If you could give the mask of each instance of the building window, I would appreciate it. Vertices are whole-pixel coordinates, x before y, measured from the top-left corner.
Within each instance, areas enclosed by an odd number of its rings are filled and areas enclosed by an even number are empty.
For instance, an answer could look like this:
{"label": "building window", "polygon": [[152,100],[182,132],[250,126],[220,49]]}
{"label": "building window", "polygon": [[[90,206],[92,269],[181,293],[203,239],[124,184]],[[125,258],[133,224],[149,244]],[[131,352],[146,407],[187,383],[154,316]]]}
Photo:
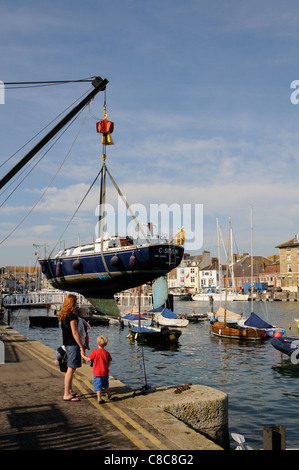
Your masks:
{"label": "building window", "polygon": [[292,272],[292,268],[291,264],[287,264],[287,272]]}

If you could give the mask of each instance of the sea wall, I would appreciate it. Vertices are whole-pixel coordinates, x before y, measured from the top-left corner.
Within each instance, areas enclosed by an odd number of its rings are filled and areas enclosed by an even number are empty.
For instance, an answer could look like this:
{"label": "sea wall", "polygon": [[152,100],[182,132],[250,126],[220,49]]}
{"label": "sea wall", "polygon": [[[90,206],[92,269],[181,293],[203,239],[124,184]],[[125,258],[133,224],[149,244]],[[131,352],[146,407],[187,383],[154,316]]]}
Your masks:
{"label": "sea wall", "polygon": [[166,405],[164,410],[182,421],[193,429],[203,434],[224,448],[229,448],[228,417],[228,396],[224,392],[208,387],[200,385],[192,385],[189,390],[184,390],[179,394],[177,394],[175,400]]}

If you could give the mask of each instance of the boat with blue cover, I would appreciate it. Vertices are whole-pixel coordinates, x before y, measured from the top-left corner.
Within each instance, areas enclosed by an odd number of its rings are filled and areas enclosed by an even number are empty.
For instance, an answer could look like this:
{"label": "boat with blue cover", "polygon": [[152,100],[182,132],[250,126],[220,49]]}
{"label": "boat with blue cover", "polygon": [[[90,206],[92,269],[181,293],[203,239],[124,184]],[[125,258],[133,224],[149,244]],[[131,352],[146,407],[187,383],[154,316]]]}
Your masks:
{"label": "boat with blue cover", "polygon": [[243,319],[239,320],[238,325],[245,327],[256,328],[264,331],[266,336],[271,337],[275,336],[275,334],[280,334],[282,337],[285,333],[285,329],[272,325],[265,321],[261,318],[255,313],[252,311],[250,315],[247,319]]}
{"label": "boat with blue cover", "polygon": [[156,323],[157,323],[161,326],[184,327],[186,327],[189,323],[188,319],[180,317],[178,315],[167,308],[163,308],[160,312],[156,312],[154,319]]}
{"label": "boat with blue cover", "polygon": [[121,320],[125,326],[134,325],[138,325],[139,323],[143,326],[151,326],[153,322],[149,317],[142,315],[134,313],[127,313],[121,317]]}

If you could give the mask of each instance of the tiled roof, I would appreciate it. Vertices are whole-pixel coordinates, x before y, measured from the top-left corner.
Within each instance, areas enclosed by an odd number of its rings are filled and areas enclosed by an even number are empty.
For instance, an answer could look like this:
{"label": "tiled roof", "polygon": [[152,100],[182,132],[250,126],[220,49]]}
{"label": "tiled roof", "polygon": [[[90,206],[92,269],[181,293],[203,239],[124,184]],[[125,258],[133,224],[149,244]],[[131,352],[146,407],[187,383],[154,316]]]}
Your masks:
{"label": "tiled roof", "polygon": [[[251,256],[248,255],[236,262],[233,266],[234,277],[249,277],[251,274]],[[265,267],[273,263],[268,259],[263,256],[253,256],[253,275],[256,276],[264,271]]]}
{"label": "tiled roof", "polygon": [[294,238],[288,241],[276,246],[276,248],[282,248],[295,246],[299,246],[299,234],[296,234]]}

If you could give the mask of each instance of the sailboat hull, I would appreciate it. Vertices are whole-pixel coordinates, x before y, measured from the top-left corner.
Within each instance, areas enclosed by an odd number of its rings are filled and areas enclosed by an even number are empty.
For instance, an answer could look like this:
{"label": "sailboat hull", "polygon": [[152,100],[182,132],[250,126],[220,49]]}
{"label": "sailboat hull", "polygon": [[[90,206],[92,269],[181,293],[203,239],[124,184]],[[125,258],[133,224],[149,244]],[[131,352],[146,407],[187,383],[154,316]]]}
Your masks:
{"label": "sailboat hull", "polygon": [[217,336],[228,338],[244,339],[251,340],[256,340],[264,338],[265,334],[263,330],[257,330],[259,329],[241,327],[236,325],[232,326],[229,326],[225,323],[220,322],[216,322],[211,325],[211,333]]}
{"label": "sailboat hull", "polygon": [[129,327],[130,336],[134,339],[143,341],[149,344],[165,344],[163,343],[169,344],[176,343],[181,335],[181,331],[177,329],[170,329],[164,326],[161,328],[156,328],[144,326],[137,326],[131,324]]}
{"label": "sailboat hull", "polygon": [[[142,285],[168,273],[181,262],[184,250],[182,246],[165,244],[134,245],[127,247],[107,250],[102,253],[98,252],[73,256],[67,255],[56,256],[52,258],[39,259],[43,273],[54,288],[81,294],[87,298],[102,313],[108,313],[102,311],[113,297],[115,293]],[[112,310],[110,304],[108,311]],[[115,316],[120,313],[116,311]]]}

